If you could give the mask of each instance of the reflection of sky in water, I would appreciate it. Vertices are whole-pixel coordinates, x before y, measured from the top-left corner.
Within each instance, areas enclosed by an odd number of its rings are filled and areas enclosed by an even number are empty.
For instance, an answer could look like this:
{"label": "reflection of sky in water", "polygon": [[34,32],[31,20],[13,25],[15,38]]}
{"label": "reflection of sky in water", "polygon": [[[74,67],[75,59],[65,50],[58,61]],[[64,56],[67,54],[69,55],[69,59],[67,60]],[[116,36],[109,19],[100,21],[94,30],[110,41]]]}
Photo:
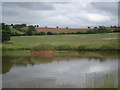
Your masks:
{"label": "reflection of sky in water", "polygon": [[[54,61],[50,63],[35,65],[33,66],[29,65],[26,67],[20,67],[14,66],[9,72],[4,75],[3,76],[3,81],[4,85],[6,83],[25,82],[30,81],[36,79],[54,79],[57,85],[58,84],[65,82],[63,83],[68,84],[74,85],[72,84],[79,85],[80,83],[85,81],[84,77],[85,79],[86,74],[91,73],[101,73],[114,72],[118,70],[118,60],[106,60],[102,62],[101,62],[98,60],[93,60],[95,59],[90,60],[86,59],[73,59],[75,60],[65,61]],[[78,83],[79,81],[79,84]]]}

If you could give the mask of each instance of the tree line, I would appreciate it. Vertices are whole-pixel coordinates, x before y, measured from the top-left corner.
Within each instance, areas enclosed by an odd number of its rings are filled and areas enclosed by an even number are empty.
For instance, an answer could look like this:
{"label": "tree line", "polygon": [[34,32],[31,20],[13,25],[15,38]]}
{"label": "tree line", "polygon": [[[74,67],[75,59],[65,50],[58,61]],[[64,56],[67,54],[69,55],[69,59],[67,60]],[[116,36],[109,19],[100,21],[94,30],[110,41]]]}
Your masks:
{"label": "tree line", "polygon": [[[116,26],[112,26],[108,27],[102,26],[92,28],[88,27],[89,30],[85,32],[74,32],[64,33],[60,33],[46,32],[48,33],[42,32],[37,32],[35,28],[35,27],[39,27],[39,25],[33,25],[35,26],[31,25],[27,26],[26,24],[18,24],[12,25],[14,24],[8,25],[4,23],[0,24],[2,25],[2,42],[7,41],[9,41],[11,36],[25,36],[40,35],[61,35],[66,34],[64,35],[71,34],[90,34],[105,33],[120,32],[120,28]],[[14,29],[20,32],[22,32],[22,35],[21,33],[13,32],[12,33],[12,29]],[[28,28],[27,30],[22,29],[25,27],[29,27]],[[60,28],[58,26],[55,28]],[[69,29],[67,26],[66,29]],[[46,26],[45,26],[46,28],[48,27]],[[112,30],[113,29],[115,30]]]}

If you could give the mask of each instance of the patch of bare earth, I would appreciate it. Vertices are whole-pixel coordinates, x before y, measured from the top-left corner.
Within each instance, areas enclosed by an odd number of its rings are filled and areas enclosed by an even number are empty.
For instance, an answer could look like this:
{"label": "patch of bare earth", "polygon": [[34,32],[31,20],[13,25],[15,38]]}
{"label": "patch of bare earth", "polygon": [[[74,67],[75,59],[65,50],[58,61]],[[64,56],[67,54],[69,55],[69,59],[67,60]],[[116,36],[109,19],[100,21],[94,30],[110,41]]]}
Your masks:
{"label": "patch of bare earth", "polygon": [[[62,28],[47,28],[41,27],[37,27],[35,28],[37,32],[43,32],[48,33],[46,32],[59,33],[66,33],[79,32],[86,32],[90,29],[81,29],[77,28],[79,29],[75,29],[69,28],[70,29]],[[26,30],[29,28],[27,27],[22,28],[25,30]]]}
{"label": "patch of bare earth", "polygon": [[54,51],[50,50],[31,50],[31,56],[34,57],[44,57],[48,58],[49,57],[53,57]]}

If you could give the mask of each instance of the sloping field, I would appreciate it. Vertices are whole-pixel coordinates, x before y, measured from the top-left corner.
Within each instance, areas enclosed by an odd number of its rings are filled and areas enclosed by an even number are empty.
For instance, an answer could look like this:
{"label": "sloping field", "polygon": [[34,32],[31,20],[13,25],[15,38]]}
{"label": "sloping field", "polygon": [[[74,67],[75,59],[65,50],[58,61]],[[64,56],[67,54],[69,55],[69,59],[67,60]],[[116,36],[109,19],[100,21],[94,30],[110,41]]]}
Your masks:
{"label": "sloping field", "polygon": [[11,37],[11,40],[7,42],[2,43],[2,45],[3,49],[20,50],[25,49],[23,50],[28,49],[29,49],[29,50],[35,46],[37,46],[34,48],[39,49],[49,49],[54,48],[55,50],[62,49],[66,50],[70,49],[75,50],[81,50],[79,49],[88,50],[86,49],[93,50],[116,50],[120,49],[118,46],[119,44],[120,46],[120,43],[117,41],[119,40],[118,33],[110,33],[112,34],[108,33],[110,34],[89,34],[73,35],[48,35],[32,36],[21,36]]}
{"label": "sloping field", "polygon": [[[64,33],[77,32],[85,32],[89,30],[90,29],[73,29],[59,28],[51,28],[39,27],[34,28],[38,31],[36,32],[43,32],[47,33],[47,32],[60,33]],[[26,27],[22,29],[26,30],[29,29],[27,28],[29,27]]]}
{"label": "sloping field", "polygon": [[10,27],[11,32],[13,33],[24,34],[24,32],[22,32]]}

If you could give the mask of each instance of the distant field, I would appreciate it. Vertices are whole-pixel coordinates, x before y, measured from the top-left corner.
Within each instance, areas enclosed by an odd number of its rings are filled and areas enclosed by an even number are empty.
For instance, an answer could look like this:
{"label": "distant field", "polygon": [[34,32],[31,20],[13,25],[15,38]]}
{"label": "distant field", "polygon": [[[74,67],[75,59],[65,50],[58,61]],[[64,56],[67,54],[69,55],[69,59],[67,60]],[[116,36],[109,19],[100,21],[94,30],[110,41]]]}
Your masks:
{"label": "distant field", "polygon": [[[48,33],[46,32],[59,33],[70,33],[75,32],[73,33],[78,32],[85,32],[89,30],[90,29],[83,29],[77,28],[79,29],[75,28],[74,29],[72,28],[67,28],[69,29],[63,28],[51,28],[39,27],[35,27],[36,31],[39,32],[43,32]],[[26,30],[29,29],[27,28],[29,27],[26,27],[22,29]]]}
{"label": "distant field", "polygon": [[48,49],[52,47],[53,49],[68,50],[84,50],[88,49],[93,50],[118,50],[118,33],[109,33],[107,34],[88,34],[72,35],[53,35],[37,36],[21,36],[11,37],[11,41],[3,43],[3,44],[2,48],[5,49],[31,49],[33,47],[38,46],[35,48],[42,49],[45,44],[47,48],[45,49]]}

